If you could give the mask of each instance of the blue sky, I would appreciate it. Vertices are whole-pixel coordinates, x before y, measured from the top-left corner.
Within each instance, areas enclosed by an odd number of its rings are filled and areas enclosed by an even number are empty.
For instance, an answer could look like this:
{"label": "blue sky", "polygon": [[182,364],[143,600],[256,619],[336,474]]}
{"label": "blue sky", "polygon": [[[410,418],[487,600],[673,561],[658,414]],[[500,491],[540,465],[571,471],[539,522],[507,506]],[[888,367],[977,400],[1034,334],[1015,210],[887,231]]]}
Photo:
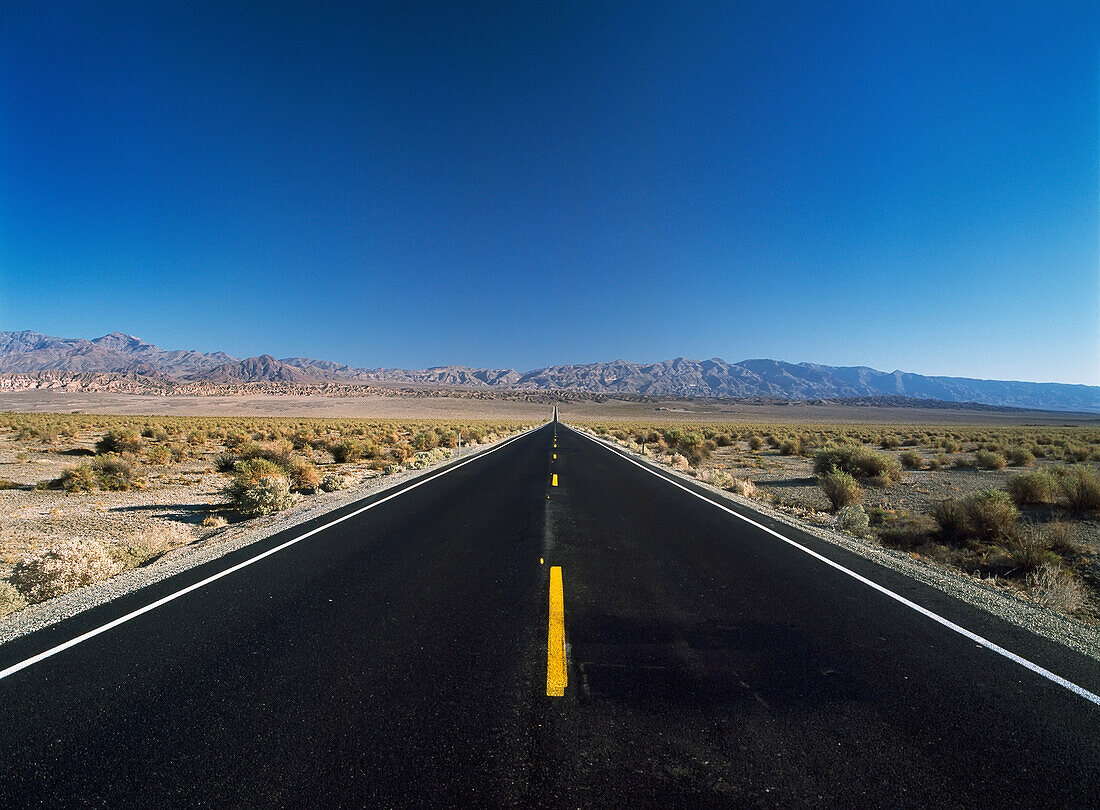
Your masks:
{"label": "blue sky", "polygon": [[51,3],[8,4],[0,13],[0,327],[87,338],[120,329],[166,348],[308,356],[370,367],[457,364],[525,369],[566,362],[761,357],[963,376],[1100,384],[1099,156],[1100,14],[1095,3],[571,2]]}

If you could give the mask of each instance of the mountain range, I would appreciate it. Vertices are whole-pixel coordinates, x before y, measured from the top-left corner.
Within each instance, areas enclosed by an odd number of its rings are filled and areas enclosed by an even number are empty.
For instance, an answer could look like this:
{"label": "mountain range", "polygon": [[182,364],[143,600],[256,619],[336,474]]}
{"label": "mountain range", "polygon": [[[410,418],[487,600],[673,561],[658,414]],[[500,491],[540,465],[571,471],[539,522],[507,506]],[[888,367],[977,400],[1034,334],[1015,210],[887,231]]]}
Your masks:
{"label": "mountain range", "polygon": [[1100,413],[1100,386],[989,380],[923,375],[899,371],[885,372],[866,367],[839,367],[761,359],[730,363],[717,358],[700,361],[683,358],[648,364],[620,361],[554,366],[528,371],[445,366],[419,370],[354,368],[334,362],[300,357],[277,359],[269,354],[240,360],[223,352],[207,353],[188,350],[165,350],[119,331],[92,340],[52,337],[30,331],[0,332],[0,373],[28,375],[47,372],[76,374],[111,373],[155,380],[194,383],[387,383],[526,391],[581,391],[594,394],[721,398],[764,397],[793,400],[868,397],[900,397],[948,402],[971,402],[1006,407]]}

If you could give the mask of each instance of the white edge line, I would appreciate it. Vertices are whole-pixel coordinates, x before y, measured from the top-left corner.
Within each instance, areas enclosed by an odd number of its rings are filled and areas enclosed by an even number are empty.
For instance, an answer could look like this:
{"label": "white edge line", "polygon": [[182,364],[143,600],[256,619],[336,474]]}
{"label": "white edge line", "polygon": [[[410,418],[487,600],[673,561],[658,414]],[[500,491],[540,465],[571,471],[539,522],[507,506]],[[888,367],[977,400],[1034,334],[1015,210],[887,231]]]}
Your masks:
{"label": "white edge line", "polygon": [[8,667],[0,672],[0,680],[129,621],[193,591],[201,588],[267,557],[277,553],[309,537],[373,508],[474,461],[481,459],[547,424],[543,423],[508,439],[490,449],[448,467],[409,486],[263,552],[182,589],[40,653]]}
{"label": "white edge line", "polygon": [[1100,696],[1018,655],[861,575],[793,540],[699,493],[635,460],[616,448],[567,425],[571,430],[616,454],[627,461],[674,486],[750,524],[891,598],[953,631],[1057,684],[1095,704],[1100,705]]}

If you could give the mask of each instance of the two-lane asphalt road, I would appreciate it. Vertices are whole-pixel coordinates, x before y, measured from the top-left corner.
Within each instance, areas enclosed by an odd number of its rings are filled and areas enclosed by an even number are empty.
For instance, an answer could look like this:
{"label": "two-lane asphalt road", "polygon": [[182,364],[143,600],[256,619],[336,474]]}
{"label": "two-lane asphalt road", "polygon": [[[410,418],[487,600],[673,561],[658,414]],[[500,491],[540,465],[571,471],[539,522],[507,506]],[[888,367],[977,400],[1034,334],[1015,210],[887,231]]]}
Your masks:
{"label": "two-lane asphalt road", "polygon": [[[0,679],[0,806],[622,806],[1089,806],[1100,792],[1100,705],[974,640],[985,639],[1093,694],[1100,691],[1100,666],[1087,659],[878,566],[781,526],[781,532],[805,548],[782,541],[562,425],[551,423],[473,460],[428,474],[397,497],[382,494],[0,648],[1,671],[345,516],[352,516]],[[548,695],[554,647],[550,568],[560,567],[564,598],[565,684],[561,697]],[[851,576],[859,574],[940,617],[935,619]],[[851,572],[831,566],[807,552],[815,550]]]}

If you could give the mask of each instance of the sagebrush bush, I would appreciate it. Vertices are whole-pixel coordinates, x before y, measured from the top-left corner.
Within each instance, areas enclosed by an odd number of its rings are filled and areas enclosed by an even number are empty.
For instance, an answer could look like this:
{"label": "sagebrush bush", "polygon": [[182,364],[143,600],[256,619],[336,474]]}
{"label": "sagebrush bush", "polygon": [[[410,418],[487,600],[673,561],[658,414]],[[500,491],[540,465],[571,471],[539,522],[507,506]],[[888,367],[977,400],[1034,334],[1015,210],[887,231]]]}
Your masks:
{"label": "sagebrush bush", "polygon": [[173,524],[152,524],[142,530],[134,533],[108,547],[108,554],[124,569],[135,568],[152,561],[173,549],[186,544],[192,539],[190,534],[180,526]]}
{"label": "sagebrush bush", "polygon": [[160,465],[168,465],[172,460],[172,454],[170,449],[164,445],[153,445],[146,450],[146,457],[151,464]]}
{"label": "sagebrush bush", "polygon": [[119,572],[122,568],[99,542],[89,539],[73,539],[54,546],[44,551],[23,557],[16,565],[11,577],[11,581],[29,603],[51,598],[111,576]]}
{"label": "sagebrush bush", "polygon": [[275,513],[292,507],[300,501],[301,496],[291,492],[289,481],[284,477],[271,476],[235,492],[234,505],[242,514],[255,516]]}
{"label": "sagebrush bush", "polygon": [[1016,447],[1009,450],[1007,454],[1007,460],[1012,466],[1023,467],[1029,467],[1034,465],[1035,461],[1035,455],[1028,449]]}
{"label": "sagebrush bush", "polygon": [[748,446],[751,451],[759,451],[763,446],[764,442],[762,438],[756,435],[751,435],[748,440]]}
{"label": "sagebrush bush", "polygon": [[944,537],[949,540],[973,540],[993,542],[1004,541],[1014,541],[1018,536],[1018,526],[1019,512],[1006,491],[995,489],[987,489],[960,499],[949,499],[933,504],[933,517],[938,524]]}
{"label": "sagebrush bush", "polygon": [[1095,471],[1084,466],[1076,466],[1061,477],[1060,487],[1069,507],[1076,510],[1095,510],[1100,509],[1100,478]]}
{"label": "sagebrush bush", "polygon": [[843,507],[855,504],[861,498],[861,490],[856,480],[850,473],[834,468],[829,472],[819,477],[819,483],[835,512]]}
{"label": "sagebrush bush", "polygon": [[241,459],[233,453],[226,452],[216,454],[213,459],[214,468],[219,472],[224,473],[232,472],[236,463]]}
{"label": "sagebrush bush", "polygon": [[989,470],[996,470],[1003,469],[1006,465],[1006,460],[1004,456],[999,453],[986,450],[978,450],[975,455],[975,463],[978,468]]}
{"label": "sagebrush bush", "polygon": [[95,445],[97,453],[118,453],[127,452],[136,453],[140,451],[143,445],[143,439],[135,429],[125,429],[114,429],[107,432]]}
{"label": "sagebrush bush", "polygon": [[861,537],[867,534],[869,529],[869,518],[862,506],[855,505],[842,507],[837,514],[837,527],[842,531]]}
{"label": "sagebrush bush", "polygon": [[317,467],[309,460],[295,455],[289,461],[285,469],[290,481],[292,489],[299,491],[313,491],[318,487],[321,481],[321,474]]}
{"label": "sagebrush bush", "polygon": [[[333,443],[329,445],[328,449],[336,463],[341,464],[357,461],[363,457],[363,447],[361,443],[354,440],[347,439],[342,441]],[[402,457],[401,461],[405,461]]]}
{"label": "sagebrush bush", "polygon": [[924,468],[924,463],[923,456],[918,452],[914,450],[911,450],[901,453],[900,460],[902,467],[908,470],[920,470]]}
{"label": "sagebrush bush", "polygon": [[1049,504],[1054,502],[1057,490],[1057,483],[1055,479],[1049,472],[1041,470],[1029,473],[1014,475],[1006,483],[1006,489],[1014,503],[1018,505]]}
{"label": "sagebrush bush", "polygon": [[349,485],[347,477],[336,473],[327,473],[324,477],[320,484],[320,490],[327,492],[331,492],[348,488]]}
{"label": "sagebrush bush", "polygon": [[97,456],[92,462],[92,467],[98,479],[98,486],[104,490],[113,491],[128,491],[139,484],[140,480],[135,471],[134,464],[128,459],[114,454]]}
{"label": "sagebrush bush", "polygon": [[15,586],[7,581],[0,581],[0,618],[23,608],[27,606],[27,601]]}
{"label": "sagebrush bush", "polygon": [[64,469],[62,475],[52,484],[71,493],[93,492],[98,486],[98,476],[89,463],[83,463]]}
{"label": "sagebrush bush", "polygon": [[1071,571],[1056,563],[1046,562],[1038,567],[1029,574],[1027,582],[1030,597],[1037,602],[1058,611],[1071,615],[1083,611],[1087,603],[1086,591],[1082,583]]}
{"label": "sagebrush bush", "polygon": [[837,447],[821,449],[814,456],[814,471],[816,475],[823,476],[835,469],[857,478],[876,478],[884,482],[898,481],[901,476],[900,466],[893,458],[873,451],[859,445],[842,445]]}

